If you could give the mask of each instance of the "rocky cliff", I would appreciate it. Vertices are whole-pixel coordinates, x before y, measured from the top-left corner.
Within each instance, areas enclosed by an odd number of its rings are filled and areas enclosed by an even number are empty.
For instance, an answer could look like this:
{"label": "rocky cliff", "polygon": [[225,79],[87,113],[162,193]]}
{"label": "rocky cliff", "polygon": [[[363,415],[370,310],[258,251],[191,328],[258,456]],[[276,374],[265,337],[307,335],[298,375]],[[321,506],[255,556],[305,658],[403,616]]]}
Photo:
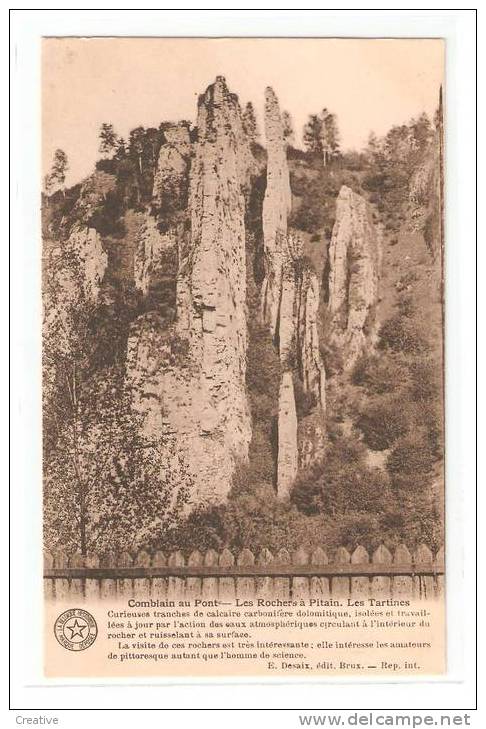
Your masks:
{"label": "rocky cliff", "polygon": [[[107,512],[151,551],[176,548],[188,552],[205,547],[240,549],[243,544],[274,547],[319,544],[387,535],[394,541],[408,532],[397,525],[396,514],[403,514],[413,539],[429,538],[441,482],[442,310],[442,128],[427,131],[426,120],[394,129],[372,149],[340,155],[324,166],[307,135],[305,151],[289,144],[290,117],[283,118],[273,89],[265,90],[265,142],[255,133],[259,107],[247,114],[245,130],[238,99],[220,77],[199,97],[193,122],[162,122],[155,128],[136,127],[97,162],[92,175],[70,188],[43,195],[45,327],[43,365],[47,462],[52,486],[58,479],[70,489],[73,472],[65,471],[66,435],[78,432],[74,419],[94,430],[89,453],[110,451],[117,477],[98,479]],[[125,454],[140,451],[139,429],[147,436],[147,451],[134,479],[135,459]],[[139,534],[149,509],[154,509],[153,531]],[[112,496],[112,486],[123,495],[123,516]],[[58,491],[54,489],[52,517],[59,524]],[[405,456],[419,465],[408,474],[401,467]],[[114,418],[107,443],[104,414]],[[72,392],[90,407],[79,409]],[[189,513],[182,514],[187,492]]]}
{"label": "rocky cliff", "polygon": [[173,255],[177,255],[178,240],[183,236],[180,226],[173,226],[163,233],[158,229],[156,219],[152,216],[147,214],[138,232],[134,257],[134,284],[145,296],[164,272],[167,266],[167,258]]}
{"label": "rocky cliff", "polygon": [[[245,384],[247,337],[246,311],[245,228],[245,195],[251,167],[250,150],[242,128],[240,107],[236,96],[230,93],[223,78],[219,77],[198,101],[198,136],[190,172],[189,195],[190,235],[178,234],[177,317],[167,334],[157,317],[148,315],[135,323],[129,343],[128,372],[139,393],[139,406],[145,411],[147,427],[158,433],[170,431],[177,436],[195,485],[192,497],[193,502],[215,501],[223,499],[229,491],[235,464],[247,458],[251,427]],[[172,188],[180,181],[181,168],[168,162],[172,155],[160,156],[156,192],[159,197],[164,195],[164,184]],[[146,288],[147,270],[155,255],[168,241],[153,234],[154,243],[144,244],[149,255],[141,256],[144,261],[139,267],[141,286]]]}
{"label": "rocky cliff", "polygon": [[53,246],[50,251],[45,273],[46,277],[45,294],[47,299],[54,299],[56,304],[46,303],[46,310],[50,315],[57,314],[68,316],[71,308],[71,315],[85,303],[94,304],[98,299],[102,282],[107,268],[108,258],[100,236],[95,229],[77,225],[71,231],[69,236],[62,246]]}
{"label": "rocky cliff", "polygon": [[[133,214],[128,211],[117,225],[125,236],[108,238],[112,260],[133,249],[133,282],[143,298],[142,311],[131,323],[127,346],[127,379],[134,389],[135,406],[143,415],[146,434],[176,444],[191,484],[191,504],[220,501],[229,494],[236,465],[247,462],[254,424],[250,412],[246,370],[248,358],[247,283],[252,274],[245,226],[255,178],[262,171],[262,157],[255,157],[255,144],[245,132],[238,98],[230,92],[223,77],[218,77],[198,99],[196,128],[191,132],[187,122],[162,124],[151,198]],[[323,458],[325,442],[326,376],[321,347],[331,342],[343,355],[348,368],[367,343],[373,343],[380,262],[380,240],[366,201],[344,185],[336,201],[336,216],[328,258],[328,341],[323,343],[320,316],[321,289],[317,270],[306,254],[309,238],[306,233],[289,226],[292,203],[287,147],[278,100],[271,87],[265,91],[265,125],[267,152],[266,184],[260,213],[264,276],[260,291],[262,320],[280,362],[276,414],[276,441],[272,446],[277,494],[286,499],[300,470]],[[79,218],[65,243],[64,253],[77,261],[76,277],[87,297],[95,302],[109,262],[102,236],[82,223],[102,208],[104,196],[115,195],[111,162],[105,159],[108,171],[97,170],[82,187],[75,208]],[[62,290],[74,292],[73,270],[64,275],[59,265],[58,284]]]}
{"label": "rocky cliff", "polygon": [[376,317],[375,313],[378,296],[378,284],[381,265],[381,234],[379,229],[375,227],[368,203],[359,195],[346,186],[342,186],[336,202],[336,217],[329,249],[328,310],[331,324],[330,329],[331,340],[339,348],[345,364],[345,368],[350,368],[367,343],[372,343],[376,333]]}
{"label": "rocky cliff", "polygon": [[164,142],[160,148],[156,172],[154,176],[153,195],[153,203],[164,210],[168,207],[182,209],[187,205],[187,194],[188,172],[192,150],[191,140],[187,123],[182,122],[177,124],[168,124],[164,126]]}
{"label": "rocky cliff", "polygon": [[274,335],[276,331],[280,298],[282,269],[287,257],[287,222],[291,209],[291,194],[289,173],[286,155],[286,145],[284,141],[283,126],[278,100],[273,90],[269,86],[265,92],[265,132],[267,148],[267,177],[262,216],[265,262],[265,278],[262,291],[262,306],[263,316]]}
{"label": "rocky cliff", "polygon": [[287,228],[292,201],[289,172],[282,119],[277,98],[272,89],[267,88],[265,96],[265,126],[267,146],[267,181],[262,216],[265,262],[265,277],[262,288],[262,314],[278,348],[283,374],[280,390],[278,417],[277,492],[282,496],[287,496],[298,471],[299,458],[307,465],[316,451],[309,443],[309,429],[301,426],[299,438],[293,374],[299,379],[304,394],[312,397],[318,410],[312,435],[313,444],[323,440],[325,403],[325,370],[320,354],[317,327],[319,300],[319,284],[316,274],[304,259],[304,241],[301,232]]}

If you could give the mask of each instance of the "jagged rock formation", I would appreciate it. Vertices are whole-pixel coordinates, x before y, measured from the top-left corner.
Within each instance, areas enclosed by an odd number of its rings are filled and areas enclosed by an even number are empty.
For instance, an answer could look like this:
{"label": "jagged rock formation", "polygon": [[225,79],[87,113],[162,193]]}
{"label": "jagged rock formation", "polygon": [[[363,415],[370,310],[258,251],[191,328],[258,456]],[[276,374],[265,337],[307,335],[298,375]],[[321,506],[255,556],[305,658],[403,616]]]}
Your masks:
{"label": "jagged rock formation", "polygon": [[[81,287],[87,300],[94,302],[98,297],[102,281],[107,267],[108,257],[102,245],[101,238],[95,229],[80,226],[76,226],[72,231],[68,239],[64,242],[62,247],[53,248],[51,252],[50,272],[52,286],[58,288],[59,301],[62,305],[63,298],[65,304],[79,297]],[[53,287],[47,287],[48,293]]]}
{"label": "jagged rock formation", "polygon": [[245,212],[245,193],[251,168],[250,149],[242,128],[240,107],[236,96],[230,93],[223,78],[219,77],[198,100],[198,137],[190,177],[191,238],[178,237],[177,320],[171,330],[164,332],[156,316],[147,315],[136,322],[130,337],[128,359],[129,376],[139,392],[138,403],[146,415],[146,427],[156,433],[173,432],[176,436],[195,484],[192,501],[196,503],[222,500],[229,490],[236,462],[247,458],[251,427],[245,384],[247,336],[246,323]]}
{"label": "jagged rock formation", "polygon": [[137,244],[134,259],[134,285],[146,295],[150,288],[163,273],[167,264],[167,256],[172,254],[176,255],[178,240],[181,234],[177,227],[171,228],[165,233],[161,233],[157,226],[157,220],[152,216],[146,215],[145,220],[140,229],[137,236]]}
{"label": "jagged rock formation", "polygon": [[443,218],[444,174],[444,149],[442,105],[442,97],[441,95],[437,117],[437,125],[431,142],[423,157],[422,163],[418,165],[409,182],[409,212],[412,230],[422,232],[428,249],[433,258],[442,255],[444,242]]}
{"label": "jagged rock formation", "polygon": [[331,340],[340,350],[343,357],[345,368],[350,368],[367,343],[372,343],[376,332],[375,310],[378,297],[378,283],[381,264],[381,231],[374,226],[369,206],[365,200],[346,186],[342,186],[336,202],[336,217],[329,249],[329,289],[328,308],[330,319]]}
{"label": "jagged rock formation", "polygon": [[43,290],[43,325],[44,351],[50,353],[44,358],[43,373],[43,385],[46,402],[53,396],[55,390],[56,370],[53,363],[60,357],[71,357],[78,346],[77,338],[83,330],[82,324],[100,296],[100,290],[107,266],[107,255],[102,246],[100,237],[95,230],[78,226],[74,229],[66,242],[60,247],[52,247],[43,272],[44,283]]}
{"label": "jagged rock formation", "polygon": [[91,217],[98,207],[102,205],[107,196],[115,190],[116,184],[116,177],[112,174],[97,169],[93,174],[90,175],[82,182],[79,196],[71,215],[81,224],[88,226]]}
{"label": "jagged rock formation", "polygon": [[184,238],[184,220],[187,216],[190,161],[193,149],[187,122],[164,125],[164,134],[165,142],[161,146],[153,185],[152,200],[152,208],[160,213],[159,221],[150,213],[145,213],[145,219],[138,232],[136,249],[134,257],[134,283],[145,294],[163,277],[168,266],[167,259],[171,257],[177,258],[180,243]]}
{"label": "jagged rock formation", "polygon": [[169,124],[165,126],[164,131],[165,142],[160,149],[156,173],[154,177],[153,194],[153,203],[163,209],[170,205],[171,208],[184,208],[187,204],[187,198],[188,166],[192,151],[189,129],[187,123],[182,122],[177,124]]}
{"label": "jagged rock formation", "polygon": [[282,270],[286,256],[287,220],[291,210],[291,192],[282,121],[277,97],[269,86],[265,92],[265,130],[267,149],[267,184],[263,203],[262,220],[265,260],[265,278],[262,290],[262,308],[264,321],[269,324],[273,335],[276,331],[280,294],[280,289]]}
{"label": "jagged rock formation", "polygon": [[298,469],[298,442],[297,438],[298,428],[295,399],[292,375],[290,371],[283,372],[279,393],[278,422],[278,452],[277,475],[278,495],[283,498],[288,496]]}
{"label": "jagged rock formation", "polygon": [[[299,458],[306,465],[319,450],[324,434],[325,388],[325,372],[319,349],[317,322],[319,302],[319,283],[316,275],[304,261],[304,240],[298,231],[288,230],[287,220],[291,209],[291,192],[283,125],[278,102],[273,90],[268,87],[265,98],[265,125],[267,145],[267,185],[264,199],[262,216],[265,259],[265,277],[262,288],[262,317],[269,327],[278,348],[283,371],[279,400],[278,434],[277,489],[280,496],[287,496],[297,472]],[[299,438],[292,370],[296,370],[301,381],[304,393],[313,397],[319,412],[313,419],[313,428],[305,427],[299,429],[303,437]]]}
{"label": "jagged rock formation", "polygon": [[320,352],[317,326],[320,288],[317,276],[305,260],[303,253],[303,241],[299,232],[290,230],[285,240],[286,250],[281,272],[279,305],[276,331],[281,362],[284,368],[290,366],[291,360],[295,359],[295,365],[303,384],[304,392],[312,394],[323,412],[325,411],[325,371]]}
{"label": "jagged rock formation", "polygon": [[296,301],[297,305],[296,325],[298,362],[299,372],[304,387],[304,391],[313,395],[321,411],[325,415],[325,370],[320,351],[318,331],[317,327],[320,290],[319,284],[316,274],[308,268],[304,268],[299,278]]}
{"label": "jagged rock formation", "polygon": [[245,458],[251,433],[245,386],[247,335],[246,314],[246,267],[244,218],[245,212],[244,191],[247,185],[250,166],[250,151],[242,128],[241,113],[237,97],[229,92],[224,79],[220,76],[199,100],[198,117],[198,140],[191,178],[191,247],[181,265],[184,278],[188,279],[191,298],[189,309],[189,329],[201,368],[199,375],[202,398],[200,421],[201,432],[207,434],[221,432],[230,458]]}
{"label": "jagged rock formation", "polygon": [[409,194],[410,202],[414,205],[420,206],[428,203],[431,183],[436,169],[438,165],[438,155],[434,153],[436,149],[435,145],[431,153],[426,156],[422,164],[417,167],[411,177],[409,185]]}

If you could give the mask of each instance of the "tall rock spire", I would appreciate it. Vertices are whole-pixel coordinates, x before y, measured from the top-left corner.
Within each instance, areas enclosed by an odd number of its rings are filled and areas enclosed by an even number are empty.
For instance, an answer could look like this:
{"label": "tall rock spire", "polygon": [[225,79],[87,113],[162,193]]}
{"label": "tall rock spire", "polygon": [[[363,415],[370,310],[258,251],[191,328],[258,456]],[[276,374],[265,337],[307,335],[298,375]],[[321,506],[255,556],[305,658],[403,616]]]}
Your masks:
{"label": "tall rock spire", "polygon": [[291,210],[291,193],[283,126],[278,100],[272,88],[267,87],[265,94],[265,132],[267,148],[267,184],[263,204],[262,219],[266,275],[263,287],[262,298],[263,318],[269,325],[274,335],[276,331],[280,291],[279,291],[282,269],[286,255],[287,220]]}
{"label": "tall rock spire", "polygon": [[329,250],[329,295],[328,306],[331,322],[331,339],[342,351],[346,368],[351,367],[367,342],[373,341],[376,327],[375,310],[378,297],[378,282],[382,256],[381,243],[381,231],[374,226],[369,206],[365,200],[346,186],[342,186],[336,202],[336,218]]}
{"label": "tall rock spire", "polygon": [[298,471],[301,454],[305,453],[305,464],[309,463],[309,455],[320,450],[309,446],[309,427],[299,428],[303,435],[300,439],[294,388],[294,377],[300,379],[303,392],[314,396],[316,410],[314,414],[313,441],[322,441],[324,429],[325,391],[325,372],[319,349],[317,322],[319,302],[319,285],[317,277],[304,259],[304,235],[298,231],[287,229],[292,200],[284,130],[277,97],[271,88],[267,88],[265,95],[265,127],[267,147],[267,182],[262,215],[265,261],[265,277],[262,288],[262,317],[269,328],[279,353],[283,374],[280,386],[278,419],[277,491],[280,496],[287,497]]}
{"label": "tall rock spire", "polygon": [[[191,503],[223,500],[228,493],[236,462],[247,457],[251,431],[251,424],[245,384],[247,337],[246,310],[245,225],[245,190],[248,184],[251,160],[247,138],[243,131],[238,98],[229,92],[224,78],[219,77],[198,100],[197,139],[190,173],[189,194],[190,233],[181,234],[178,241],[177,316],[169,334],[163,332],[155,314],[147,315],[136,322],[129,344],[128,372],[139,393],[139,407],[145,411],[147,427],[161,434],[171,433],[194,481]],[[164,195],[164,176],[160,175],[159,195]]]}

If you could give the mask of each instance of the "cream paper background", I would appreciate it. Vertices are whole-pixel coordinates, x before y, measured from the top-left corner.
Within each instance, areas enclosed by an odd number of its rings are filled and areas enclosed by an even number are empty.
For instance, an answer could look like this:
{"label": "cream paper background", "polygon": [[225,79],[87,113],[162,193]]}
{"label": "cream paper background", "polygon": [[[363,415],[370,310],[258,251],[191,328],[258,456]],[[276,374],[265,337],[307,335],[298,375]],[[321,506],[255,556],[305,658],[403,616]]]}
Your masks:
{"label": "cream paper background", "polygon": [[[39,359],[38,318],[39,285],[38,262],[39,221],[34,212],[38,209],[40,170],[38,165],[40,144],[39,127],[34,123],[39,109],[40,35],[102,34],[107,31],[124,34],[252,34],[256,24],[261,33],[303,34],[443,36],[447,41],[447,220],[448,240],[447,299],[450,304],[447,320],[448,358],[448,434],[448,541],[455,546],[448,553],[449,670],[445,681],[412,683],[408,680],[388,684],[385,693],[379,679],[376,685],[353,681],[353,701],[363,707],[378,705],[391,709],[413,703],[418,709],[436,705],[443,708],[470,705],[474,702],[474,410],[474,363],[470,353],[474,345],[474,324],[471,314],[474,300],[474,102],[474,18],[471,11],[409,11],[338,14],[333,11],[320,11],[311,18],[298,11],[276,15],[273,10],[259,15],[242,11],[210,17],[202,11],[191,11],[190,18],[181,11],[168,11],[162,19],[158,12],[105,11],[102,17],[90,11],[34,11],[13,18],[13,113],[12,143],[17,155],[13,181],[13,240],[19,244],[12,249],[13,295],[13,348],[12,387],[15,393],[12,416],[14,481],[12,504],[16,527],[12,535],[13,573],[12,633],[16,641],[12,656],[12,700],[17,706],[72,708],[87,700],[84,686],[93,680],[54,681],[42,679],[42,618],[40,538],[39,378],[31,364]],[[267,683],[245,689],[244,696],[254,707],[314,705],[315,685],[281,686]],[[233,681],[213,688],[201,679],[196,686],[173,681],[170,700],[165,697],[165,706],[212,705],[215,697],[221,707],[234,705]],[[131,680],[133,688],[129,693],[112,688],[89,692],[91,708],[105,706],[154,708],[160,705],[160,692],[134,687],[143,681]],[[349,682],[344,679],[330,687],[324,698],[328,708],[342,706],[349,698]],[[130,714],[119,713],[118,721],[130,720]],[[463,549],[463,530],[468,535]],[[80,715],[76,726],[86,720]]]}

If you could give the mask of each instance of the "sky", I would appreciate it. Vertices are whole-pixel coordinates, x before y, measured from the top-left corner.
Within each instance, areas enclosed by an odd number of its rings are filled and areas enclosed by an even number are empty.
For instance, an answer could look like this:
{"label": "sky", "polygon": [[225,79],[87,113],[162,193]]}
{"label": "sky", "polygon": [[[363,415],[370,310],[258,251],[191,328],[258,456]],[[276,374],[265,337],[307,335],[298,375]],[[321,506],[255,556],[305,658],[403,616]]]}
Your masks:
{"label": "sky", "polygon": [[241,104],[253,101],[262,132],[264,88],[269,85],[274,88],[281,105],[293,118],[298,144],[307,116],[326,107],[337,115],[343,149],[358,149],[363,147],[372,129],[378,135],[385,134],[392,125],[405,122],[424,111],[432,116],[437,104],[440,86],[443,82],[444,43],[439,39],[258,39],[109,38],[45,38],[42,47],[42,174],[49,172],[55,148],[63,148],[69,159],[68,185],[75,184],[91,172],[98,155],[98,133],[102,122],[112,123],[119,136],[127,137],[129,130],[138,126],[156,127],[163,121],[196,120],[196,99],[219,74],[225,76],[230,90],[238,94]]}

